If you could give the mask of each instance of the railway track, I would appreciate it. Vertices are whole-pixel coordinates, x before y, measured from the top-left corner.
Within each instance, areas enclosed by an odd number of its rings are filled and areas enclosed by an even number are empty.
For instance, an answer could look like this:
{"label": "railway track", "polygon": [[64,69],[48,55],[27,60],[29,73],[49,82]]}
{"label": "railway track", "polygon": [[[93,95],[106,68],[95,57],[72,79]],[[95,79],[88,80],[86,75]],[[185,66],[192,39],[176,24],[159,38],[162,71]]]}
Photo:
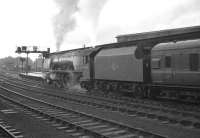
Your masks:
{"label": "railway track", "polygon": [[[159,107],[161,103],[164,107],[174,108],[181,107],[179,108],[181,109],[186,108],[183,110],[198,110],[200,111],[199,107],[193,109],[193,107],[194,105],[194,108],[196,104],[200,105],[200,103],[193,103],[190,101],[182,101],[174,99],[170,99],[160,98],[156,99],[156,101],[151,99],[140,99],[132,97],[131,98],[126,96],[113,94],[104,94],[101,92],[96,92],[96,90],[93,91],[89,94],[98,97],[102,97],[109,98],[107,97],[114,99],[130,102],[135,102],[140,103],[149,104],[149,103],[157,106],[158,105]],[[43,87],[45,87],[45,89],[52,89],[57,91],[58,89],[53,87],[47,86],[42,83],[40,82],[42,81],[38,81],[27,78],[28,79],[24,78],[19,80],[21,81],[27,84],[27,83],[33,85],[31,84],[37,85]],[[13,76],[6,76],[10,78],[13,79]],[[187,109],[187,105],[193,105],[188,107]],[[60,89],[61,91],[65,89]],[[184,106],[179,107],[181,106],[179,105],[183,105]],[[14,79],[19,79],[17,78],[16,78]],[[67,91],[69,91],[68,88]],[[4,75],[5,76],[3,73],[2,75]],[[74,89],[73,90],[74,92]]]}
{"label": "railway track", "polygon": [[60,130],[62,130],[71,135],[77,137],[98,137],[102,137],[109,138],[107,137],[126,138],[133,138],[131,137],[139,138],[137,137],[146,138],[167,138],[164,136],[159,136],[161,135],[151,133],[138,128],[134,128],[125,124],[124,124],[110,120],[108,120],[101,118],[88,114],[76,111],[71,110],[40,100],[21,94],[20,94],[1,85],[0,88],[4,91],[2,92],[1,93],[1,97],[15,104],[20,108],[28,113],[33,113],[37,116],[36,117],[42,119],[51,123],[53,122],[53,126]]}
{"label": "railway track", "polygon": [[0,119],[0,138],[24,138],[21,132],[18,131],[11,126],[5,123],[4,120]]}
{"label": "railway track", "polygon": [[[190,101],[182,101],[175,99],[170,99],[161,97],[156,99],[157,100],[155,103],[155,100],[147,99],[144,100],[144,99],[141,100],[137,98],[132,97],[130,98],[126,96],[113,94],[105,94],[105,95],[101,92],[95,93],[97,92],[92,91],[91,93],[90,91],[90,94],[103,97],[107,97],[115,99],[122,100],[130,102],[134,102],[145,103],[146,101],[156,105],[159,104],[166,104],[163,106],[167,107],[165,106],[170,107],[175,107],[180,106],[178,105],[182,104],[184,105],[180,108],[184,108],[187,104],[192,105],[196,105],[196,104],[200,105],[200,103],[196,103],[196,102],[194,103]],[[19,80],[21,81],[27,84],[27,83],[32,85],[32,84],[44,87],[44,85],[46,89],[50,88],[51,89],[57,90],[58,89],[50,86],[47,86],[47,87],[42,83],[40,82],[42,81],[34,80],[33,80],[29,78],[24,78]],[[6,77],[8,77],[12,79],[13,79],[13,75],[9,76],[5,76],[4,74],[0,74]],[[198,108],[197,108],[193,110],[198,110]],[[15,79],[19,79],[18,77],[16,78],[16,76]],[[14,74],[15,77],[16,75],[17,74]],[[61,89],[59,90],[63,90],[65,89]],[[159,101],[160,103],[156,102]],[[8,73],[6,74],[11,74],[9,73]],[[192,106],[188,107],[191,108],[191,107]],[[171,103],[173,104],[168,104]],[[67,91],[69,91],[68,89]],[[187,108],[186,110],[188,110]],[[175,106],[174,105],[175,103]]]}
{"label": "railway track", "polygon": [[[109,98],[105,98],[78,93],[74,93],[70,90],[67,92],[62,91],[54,89],[47,89],[40,86],[35,85],[35,84],[31,86],[30,83],[26,84],[22,84],[27,82],[23,80],[23,83],[16,81],[11,80],[7,80],[4,78],[5,79],[4,83],[9,86],[9,88],[13,90],[17,90],[25,94],[31,94],[31,96],[34,92],[36,97],[41,97],[41,95],[45,96],[45,98],[50,99],[52,99],[52,101],[59,101],[63,103],[64,104],[70,104],[74,105],[75,104],[81,106],[87,106],[92,108],[96,108],[102,110],[114,112],[122,114],[125,118],[130,116],[136,118],[144,120],[152,120],[156,122],[159,122],[167,126],[183,127],[187,134],[188,129],[189,130],[194,129],[195,131],[199,131],[199,114],[200,116],[199,108],[195,113],[194,111],[196,108],[190,111],[191,110],[178,110],[175,108],[165,107],[162,105],[154,104],[152,105],[147,102],[149,101],[141,102],[141,100],[131,100],[131,104],[129,101],[127,102],[123,100],[114,100]],[[169,118],[168,114],[171,114],[171,116],[176,118]],[[134,105],[131,108],[130,105]],[[5,83],[5,82],[9,82],[10,83]],[[134,108],[134,112],[132,112],[133,110]],[[130,108],[131,110],[128,109]],[[170,120],[173,119],[175,120]]]}
{"label": "railway track", "polygon": [[97,108],[106,109],[106,110],[118,112],[130,116],[140,117],[153,120],[158,121],[163,124],[178,125],[185,127],[192,127],[196,129],[200,129],[200,112],[179,111],[176,109],[172,109],[161,106],[154,106],[146,104],[136,103],[128,103],[123,101],[110,99],[106,98],[101,98],[97,97],[78,94],[70,93],[60,94],[56,92],[56,94],[55,95],[52,91],[50,92],[43,88],[41,88],[34,86],[26,85],[24,84],[25,87],[20,86],[16,84],[17,85],[11,84],[7,84],[12,87],[27,91],[34,93],[35,93],[36,89],[38,93],[41,93],[47,96],[53,97],[57,100],[62,100],[65,102],[70,102],[72,103],[90,106]]}
{"label": "railway track", "polygon": [[[196,106],[196,104],[186,103],[178,103],[175,101],[161,101],[157,100],[157,101],[146,99],[139,99],[131,97],[121,96],[123,95],[118,96],[114,95],[104,95],[100,92],[92,92],[88,94],[91,96],[89,97],[96,99],[94,98],[100,97],[109,99],[113,99],[121,101],[126,101],[128,103],[140,103],[148,105],[151,104],[149,105],[161,106],[169,108],[175,108],[175,110],[179,110],[190,111],[198,111],[200,112],[199,106]],[[20,80],[21,84],[19,85],[24,85],[28,84],[29,85],[36,86],[41,89],[44,89],[50,91],[55,91],[59,93],[64,92],[65,94],[67,90],[67,92],[72,92],[74,94],[75,89],[69,90],[71,89],[64,90],[66,89],[58,89],[54,88],[44,87],[44,85],[41,85],[41,82],[35,81],[33,81],[29,79],[23,79],[13,78],[12,76],[6,76],[2,74],[0,75],[5,77],[3,78],[5,79],[6,77],[8,81],[13,79],[17,82],[19,82]],[[78,90],[76,94],[76,96],[82,90]],[[7,78],[9,77],[9,79]]]}

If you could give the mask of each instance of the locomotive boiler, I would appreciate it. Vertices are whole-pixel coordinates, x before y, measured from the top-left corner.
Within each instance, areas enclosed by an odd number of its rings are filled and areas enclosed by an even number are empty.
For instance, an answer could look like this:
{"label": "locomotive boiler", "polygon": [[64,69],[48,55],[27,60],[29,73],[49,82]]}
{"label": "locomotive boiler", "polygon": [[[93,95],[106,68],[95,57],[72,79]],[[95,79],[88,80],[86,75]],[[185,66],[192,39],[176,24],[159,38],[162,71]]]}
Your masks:
{"label": "locomotive boiler", "polygon": [[76,85],[74,84],[80,83],[80,78],[84,78],[86,79],[90,77],[90,62],[92,62],[89,57],[90,57],[92,52],[96,51],[96,49],[92,48],[79,48],[81,49],[76,49],[58,52],[52,53],[50,54],[50,58],[46,59],[45,64],[46,70],[50,69],[45,74],[45,82],[49,84],[53,84],[56,87],[63,88],[63,87],[67,88],[71,85]]}

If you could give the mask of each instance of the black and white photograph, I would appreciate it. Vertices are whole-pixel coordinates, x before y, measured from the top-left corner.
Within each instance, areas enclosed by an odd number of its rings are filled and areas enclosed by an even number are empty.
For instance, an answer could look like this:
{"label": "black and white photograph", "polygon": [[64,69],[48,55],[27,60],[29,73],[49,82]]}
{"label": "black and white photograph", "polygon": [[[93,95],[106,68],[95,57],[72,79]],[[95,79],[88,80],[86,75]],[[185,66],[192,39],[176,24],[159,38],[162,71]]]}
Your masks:
{"label": "black and white photograph", "polygon": [[200,138],[200,0],[95,0],[1,0],[0,5],[0,128],[0,138]]}

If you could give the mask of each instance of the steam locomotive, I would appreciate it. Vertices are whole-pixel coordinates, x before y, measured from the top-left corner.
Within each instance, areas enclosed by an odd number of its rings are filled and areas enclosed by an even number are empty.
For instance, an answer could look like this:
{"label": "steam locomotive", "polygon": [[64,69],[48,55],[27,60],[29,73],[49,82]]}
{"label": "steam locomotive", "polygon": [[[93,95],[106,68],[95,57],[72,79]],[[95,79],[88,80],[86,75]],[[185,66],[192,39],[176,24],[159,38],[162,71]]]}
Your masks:
{"label": "steam locomotive", "polygon": [[[47,70],[45,80],[46,83],[55,85],[57,87],[68,87],[75,84],[80,83],[81,87],[89,90],[92,89],[100,89],[106,91],[112,91],[114,92],[119,91],[133,94],[140,97],[150,97],[163,96],[181,98],[194,98],[198,100],[200,99],[200,39],[194,39],[190,40],[184,38],[179,41],[171,41],[171,37],[167,42],[162,39],[161,43],[155,40],[145,43],[145,47],[140,47],[138,42],[143,42],[147,40],[139,41],[122,42],[78,49],[51,53],[49,58],[45,60],[45,67]],[[159,41],[160,39],[160,31],[159,33]]]}

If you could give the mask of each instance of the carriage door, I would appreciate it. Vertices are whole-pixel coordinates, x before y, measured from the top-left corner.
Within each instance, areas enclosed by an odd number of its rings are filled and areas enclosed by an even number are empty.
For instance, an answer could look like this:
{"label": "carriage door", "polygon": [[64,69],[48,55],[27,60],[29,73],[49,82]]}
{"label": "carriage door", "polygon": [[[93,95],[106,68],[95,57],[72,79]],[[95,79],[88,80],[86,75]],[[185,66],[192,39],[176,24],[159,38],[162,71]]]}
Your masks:
{"label": "carriage door", "polygon": [[163,78],[165,82],[172,83],[174,79],[173,80],[174,76],[174,70],[172,64],[172,55],[166,55],[164,58],[164,64],[165,70],[163,76],[164,74],[164,78]]}
{"label": "carriage door", "polygon": [[151,51],[149,51],[151,50],[147,51],[146,50],[145,55],[143,59],[143,65],[144,69],[143,70],[144,78],[144,82],[147,82],[145,83],[151,82],[151,58],[150,54],[151,56]]}

